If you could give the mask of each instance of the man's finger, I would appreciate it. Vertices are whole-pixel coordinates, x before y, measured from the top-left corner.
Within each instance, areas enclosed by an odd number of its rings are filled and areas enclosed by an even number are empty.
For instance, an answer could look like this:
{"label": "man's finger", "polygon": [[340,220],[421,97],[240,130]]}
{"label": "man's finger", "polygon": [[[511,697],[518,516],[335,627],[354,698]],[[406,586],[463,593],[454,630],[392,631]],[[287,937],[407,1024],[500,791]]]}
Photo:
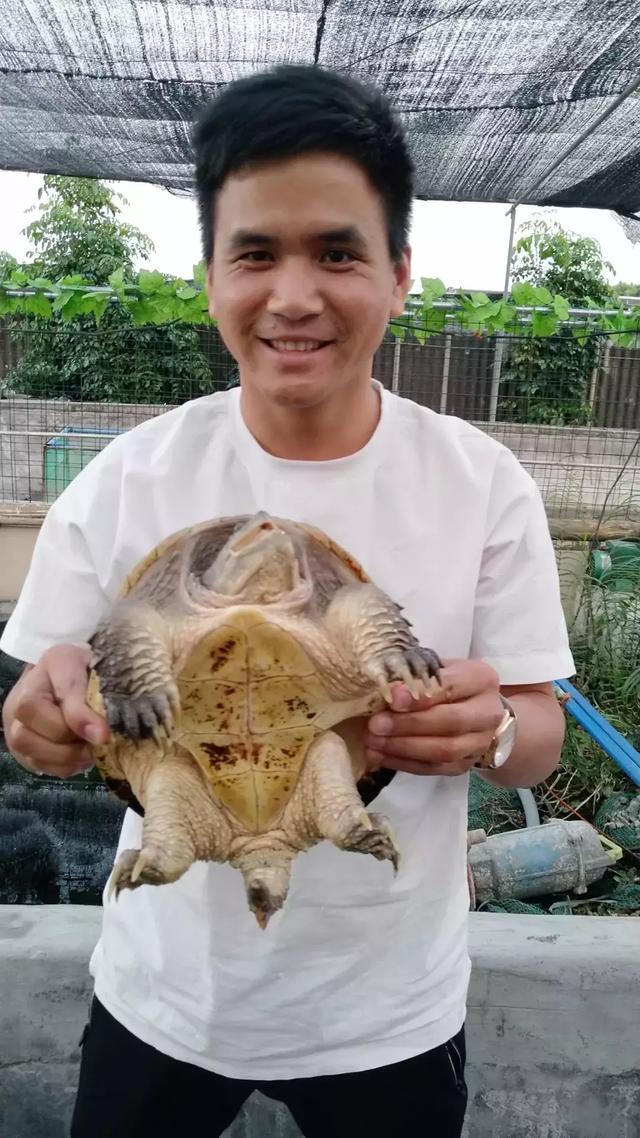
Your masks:
{"label": "man's finger", "polygon": [[[91,652],[89,646],[59,646],[55,653],[51,654],[46,662],[52,690],[66,724],[76,735],[92,743],[105,742],[109,739],[109,729],[104,719],[87,705],[86,698]],[[84,655],[78,651],[79,647],[86,648]],[[69,652],[63,651],[68,647]]]}
{"label": "man's finger", "polygon": [[373,768],[382,767],[421,776],[442,776],[451,777],[467,773],[475,764],[476,759],[462,760],[445,764],[428,764],[381,755],[374,758],[373,754],[368,754],[369,762]]}
{"label": "man's finger", "polygon": [[426,736],[394,737],[385,738],[367,734],[364,740],[365,747],[369,750],[383,755],[386,764],[387,759],[413,760],[426,765],[444,765],[462,760],[471,759],[470,765],[490,747],[493,737],[493,730],[480,733],[476,732],[447,738]]}
{"label": "man's finger", "polygon": [[403,713],[383,712],[378,713],[369,720],[369,731],[374,734],[386,737],[417,737],[424,736],[447,737],[489,731],[494,733],[501,721],[503,714],[497,695],[487,693],[465,701],[451,704],[441,704],[428,710],[408,711]]}
{"label": "man's finger", "polygon": [[15,721],[7,738],[7,743],[13,755],[21,765],[34,773],[40,774],[44,772],[60,777],[67,777],[90,768],[93,764],[90,748],[83,742],[57,744],[40,736],[19,722]]}
{"label": "man's finger", "polygon": [[415,701],[403,684],[396,684],[392,691],[392,710],[405,712],[410,711],[428,710],[441,704],[446,704],[466,700],[482,692],[492,690],[499,691],[499,677],[491,666],[480,660],[455,659],[445,661],[440,673],[440,684],[433,683],[430,695]]}

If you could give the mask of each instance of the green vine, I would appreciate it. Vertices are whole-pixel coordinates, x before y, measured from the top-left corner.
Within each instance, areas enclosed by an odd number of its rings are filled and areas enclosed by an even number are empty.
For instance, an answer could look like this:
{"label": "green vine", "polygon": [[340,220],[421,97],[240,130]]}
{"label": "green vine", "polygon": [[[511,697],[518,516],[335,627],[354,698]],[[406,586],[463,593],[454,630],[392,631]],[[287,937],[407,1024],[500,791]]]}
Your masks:
{"label": "green vine", "polygon": [[[401,340],[410,335],[422,344],[430,337],[442,332],[452,323],[478,335],[521,333],[525,325],[534,337],[550,337],[567,324],[577,340],[584,340],[594,332],[609,333],[621,347],[633,347],[640,329],[640,307],[627,311],[618,300],[608,301],[606,311],[593,300],[584,301],[584,308],[592,311],[578,317],[572,315],[568,300],[544,287],[522,282],[515,283],[507,300],[492,300],[483,292],[447,292],[441,280],[421,278],[422,293],[412,295],[403,315],[394,319],[390,327],[391,333]],[[92,315],[99,326],[109,303],[119,302],[130,314],[135,324],[163,325],[176,323],[198,325],[214,323],[208,313],[204,263],[194,266],[192,282],[166,276],[158,271],[141,270],[134,279],[127,279],[122,268],[111,274],[105,287],[99,288],[80,276],[70,276],[54,281],[40,277],[32,278],[24,270],[16,269],[0,283],[0,316],[31,315],[46,319],[57,312],[66,323],[78,316]]]}

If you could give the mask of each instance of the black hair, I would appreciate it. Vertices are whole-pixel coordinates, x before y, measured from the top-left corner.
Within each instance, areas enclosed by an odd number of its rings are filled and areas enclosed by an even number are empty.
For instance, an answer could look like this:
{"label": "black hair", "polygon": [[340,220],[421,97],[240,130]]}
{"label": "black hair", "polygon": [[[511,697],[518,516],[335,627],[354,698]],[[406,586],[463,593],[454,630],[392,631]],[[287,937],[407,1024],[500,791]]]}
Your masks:
{"label": "black hair", "polygon": [[213,252],[215,197],[229,175],[251,165],[315,152],[328,152],[349,157],[361,167],[381,199],[386,214],[389,250],[393,260],[397,262],[407,244],[413,191],[413,166],[402,128],[384,95],[352,79],[315,66],[285,65],[229,83],[218,96],[206,104],[195,125],[192,137],[195,156],[195,182],[205,261],[210,262]]}

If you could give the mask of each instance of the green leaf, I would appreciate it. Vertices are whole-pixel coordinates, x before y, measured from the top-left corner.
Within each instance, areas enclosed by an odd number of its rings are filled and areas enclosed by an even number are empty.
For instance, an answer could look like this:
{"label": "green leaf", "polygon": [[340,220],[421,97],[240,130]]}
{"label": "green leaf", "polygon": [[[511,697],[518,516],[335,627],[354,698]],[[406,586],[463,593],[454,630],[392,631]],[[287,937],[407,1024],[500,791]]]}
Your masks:
{"label": "green leaf", "polygon": [[471,303],[474,308],[483,308],[491,303],[488,296],[484,293],[478,292],[474,292],[470,294],[470,299]]}
{"label": "green leaf", "polygon": [[394,322],[389,325],[389,329],[390,333],[394,336],[394,338],[400,341],[404,341],[406,337],[406,327],[398,323]]}
{"label": "green leaf", "polygon": [[511,292],[511,296],[514,303],[519,307],[533,307],[551,304],[552,300],[552,295],[547,288],[539,286],[535,286],[527,282],[516,282],[512,287]]}
{"label": "green leaf", "polygon": [[176,296],[182,300],[189,300],[199,295],[200,291],[197,289],[190,286],[185,286],[180,288],[176,292]]}
{"label": "green leaf", "polygon": [[535,311],[532,316],[532,330],[534,336],[547,337],[552,335],[557,331],[558,323],[558,318],[555,313],[547,313]]}
{"label": "green leaf", "polygon": [[108,282],[114,290],[121,290],[124,285],[124,268],[120,267],[108,277]]}
{"label": "green leaf", "polygon": [[96,302],[93,309],[93,313],[97,327],[99,326],[103,316],[110,302],[109,296],[104,295],[96,298]]}
{"label": "green leaf", "polygon": [[52,308],[53,312],[60,312],[70,301],[76,294],[71,291],[62,291],[57,295],[52,304]]}
{"label": "green leaf", "polygon": [[24,298],[23,305],[23,310],[29,314],[45,317],[50,317],[52,312],[52,306],[51,301],[41,294],[35,294],[35,295]]}
{"label": "green leaf", "polygon": [[136,325],[148,323],[154,323],[155,307],[150,301],[145,299],[141,300],[136,300],[128,303],[133,320]]}
{"label": "green leaf", "polygon": [[425,315],[425,324],[427,335],[437,334],[443,331],[445,327],[447,315],[446,309],[431,309]]}
{"label": "green leaf", "polygon": [[421,277],[421,284],[423,296],[427,293],[435,299],[441,299],[445,294],[446,290],[442,281],[438,278],[433,278]]}
{"label": "green leaf", "polygon": [[487,301],[486,305],[475,307],[469,307],[460,314],[460,322],[466,327],[477,331],[485,328],[488,320],[495,315],[496,309],[494,303]]}
{"label": "green leaf", "polygon": [[156,292],[165,282],[164,275],[158,271],[151,271],[142,269],[138,275],[137,282],[139,288],[144,295],[150,295]]}
{"label": "green leaf", "polygon": [[84,298],[83,294],[79,292],[70,294],[69,300],[61,310],[62,317],[65,323],[70,321],[75,316],[81,312]]}
{"label": "green leaf", "polygon": [[44,278],[39,277],[34,279],[30,279],[28,282],[29,287],[36,289],[48,291],[53,291],[55,287],[51,281]]}
{"label": "green leaf", "polygon": [[564,321],[569,319],[570,306],[568,301],[563,297],[559,295],[555,295],[553,299],[553,308],[559,320]]}
{"label": "green leaf", "polygon": [[75,275],[66,276],[60,279],[57,283],[60,287],[69,286],[76,286],[81,285],[88,286],[89,282],[82,276],[78,274],[73,274]]}
{"label": "green leaf", "polygon": [[201,261],[193,266],[193,279],[196,284],[204,287],[206,283],[207,269],[204,261]]}

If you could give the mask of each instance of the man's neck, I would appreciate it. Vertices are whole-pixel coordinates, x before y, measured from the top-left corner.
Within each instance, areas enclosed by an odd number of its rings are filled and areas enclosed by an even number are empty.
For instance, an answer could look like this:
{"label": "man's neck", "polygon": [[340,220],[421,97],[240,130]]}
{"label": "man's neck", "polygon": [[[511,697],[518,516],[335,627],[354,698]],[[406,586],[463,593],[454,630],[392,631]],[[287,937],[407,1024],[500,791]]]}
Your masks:
{"label": "man's neck", "polygon": [[324,402],[317,406],[306,408],[279,405],[262,400],[251,391],[243,388],[241,394],[241,408],[245,425],[262,448],[273,456],[287,460],[324,461],[346,457],[361,450],[373,435],[378,424],[381,411],[379,393],[371,383],[352,392],[341,392],[339,399]]}

